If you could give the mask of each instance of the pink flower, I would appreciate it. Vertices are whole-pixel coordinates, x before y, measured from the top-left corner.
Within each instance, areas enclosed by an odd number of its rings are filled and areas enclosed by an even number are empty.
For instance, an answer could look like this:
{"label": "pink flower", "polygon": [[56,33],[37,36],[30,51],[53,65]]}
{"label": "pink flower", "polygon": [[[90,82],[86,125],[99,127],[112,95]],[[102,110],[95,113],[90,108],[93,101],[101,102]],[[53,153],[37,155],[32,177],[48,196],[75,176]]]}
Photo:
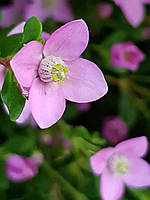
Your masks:
{"label": "pink flower", "polygon": [[97,175],[101,175],[100,188],[101,195],[103,200],[116,200],[120,199],[124,192],[124,184],[128,184],[126,185],[129,186],[137,188],[150,186],[150,167],[148,163],[141,158],[146,154],[148,147],[148,143],[146,137],[142,136],[143,137],[139,137],[132,139],[127,140],[120,143],[113,148],[105,148],[98,152],[90,158],[90,161],[93,172]]}
{"label": "pink flower", "polygon": [[30,108],[33,116],[35,120],[41,128],[46,128],[52,125],[58,121],[61,117],[65,109],[66,103],[66,99],[74,102],[83,103],[94,101],[105,95],[107,91],[107,84],[102,73],[98,67],[93,63],[87,60],[80,58],[80,56],[87,46],[89,38],[89,34],[87,26],[83,20],[76,20],[66,24],[51,34],[49,38],[44,45],[37,41],[32,41],[25,45],[14,57],[11,61],[11,65],[16,77],[17,81],[24,87],[30,87],[29,98]]}
{"label": "pink flower", "polygon": [[126,18],[131,25],[135,27],[139,25],[143,20],[145,15],[144,4],[146,3],[150,3],[150,0],[131,0],[133,1],[129,0],[114,0],[115,3],[120,7]]}
{"label": "pink flower", "polygon": [[142,62],[144,60],[145,56],[133,43],[129,42],[124,42],[120,43],[117,43],[112,46],[111,51],[111,59],[112,65],[114,65],[116,67],[120,67],[128,69],[134,71],[139,67],[140,62]]}
{"label": "pink flower", "polygon": [[15,154],[11,154],[13,155],[10,155],[6,163],[6,173],[9,179],[16,182],[24,181],[33,178],[38,172],[38,162],[35,161],[35,157],[34,159],[29,157],[25,157]]}
{"label": "pink flower", "polygon": [[78,102],[77,107],[81,112],[86,112],[90,110],[91,106],[91,104],[89,103],[79,103]]}
{"label": "pink flower", "polygon": [[33,16],[35,16],[39,18],[42,22],[47,18],[50,17],[57,21],[64,22],[69,21],[73,19],[73,16],[70,5],[69,4],[69,0],[54,0],[50,1],[46,0],[33,0],[32,3],[31,3],[26,6],[25,17],[27,19]]}
{"label": "pink flower", "polygon": [[115,144],[126,138],[128,135],[128,128],[124,122],[120,118],[116,116],[111,116],[113,117],[106,117],[103,122],[102,125],[102,136],[108,140],[111,144]]}
{"label": "pink flower", "polygon": [[105,19],[110,17],[112,13],[113,9],[112,5],[108,3],[103,3],[105,2],[99,4],[99,14],[100,18]]}

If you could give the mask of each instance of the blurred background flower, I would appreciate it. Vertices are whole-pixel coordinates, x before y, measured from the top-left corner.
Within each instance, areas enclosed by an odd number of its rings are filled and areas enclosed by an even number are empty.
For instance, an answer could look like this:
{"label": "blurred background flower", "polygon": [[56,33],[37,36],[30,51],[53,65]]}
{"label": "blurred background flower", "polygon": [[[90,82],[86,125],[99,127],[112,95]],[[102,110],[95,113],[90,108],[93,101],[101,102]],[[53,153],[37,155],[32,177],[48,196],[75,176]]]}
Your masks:
{"label": "blurred background flower", "polygon": [[116,144],[122,140],[127,138],[128,136],[128,128],[126,124],[124,123],[122,119],[117,116],[110,116],[105,118],[102,124],[102,135],[107,141],[108,139],[108,142],[112,144]]}

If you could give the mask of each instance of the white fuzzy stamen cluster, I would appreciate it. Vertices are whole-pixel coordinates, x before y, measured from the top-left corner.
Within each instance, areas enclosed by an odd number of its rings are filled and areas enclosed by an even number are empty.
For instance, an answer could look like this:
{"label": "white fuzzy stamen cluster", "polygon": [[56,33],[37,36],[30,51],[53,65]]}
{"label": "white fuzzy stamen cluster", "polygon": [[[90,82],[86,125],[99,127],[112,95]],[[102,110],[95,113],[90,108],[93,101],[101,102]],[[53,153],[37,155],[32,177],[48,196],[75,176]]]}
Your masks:
{"label": "white fuzzy stamen cluster", "polygon": [[48,56],[43,59],[42,60],[40,64],[40,66],[38,70],[38,73],[40,78],[43,82],[58,81],[63,82],[65,79],[65,73],[68,73],[65,70],[68,68],[65,65],[64,61],[59,57],[52,56]]}
{"label": "white fuzzy stamen cluster", "polygon": [[109,159],[108,162],[108,166],[109,170],[113,173],[118,173],[124,175],[128,172],[129,166],[128,160],[126,156],[114,153]]}

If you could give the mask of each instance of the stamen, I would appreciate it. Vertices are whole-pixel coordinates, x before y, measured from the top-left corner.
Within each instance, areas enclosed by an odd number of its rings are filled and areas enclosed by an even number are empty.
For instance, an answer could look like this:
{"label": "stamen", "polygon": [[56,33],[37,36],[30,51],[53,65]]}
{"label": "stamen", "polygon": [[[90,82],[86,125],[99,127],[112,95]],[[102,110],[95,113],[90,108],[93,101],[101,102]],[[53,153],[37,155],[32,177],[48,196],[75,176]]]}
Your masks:
{"label": "stamen", "polygon": [[113,154],[110,158],[108,162],[108,166],[109,170],[113,173],[118,173],[124,175],[128,172],[128,168],[129,168],[128,164],[128,160],[127,157],[126,157],[122,155],[117,154]]}
{"label": "stamen", "polygon": [[68,73],[68,69],[65,65],[65,64],[61,59],[61,58],[53,56],[49,56],[47,57],[46,57],[41,61],[40,66],[38,71],[40,79],[44,82],[51,82],[49,81],[59,82],[61,83],[65,81],[66,79],[65,75]]}

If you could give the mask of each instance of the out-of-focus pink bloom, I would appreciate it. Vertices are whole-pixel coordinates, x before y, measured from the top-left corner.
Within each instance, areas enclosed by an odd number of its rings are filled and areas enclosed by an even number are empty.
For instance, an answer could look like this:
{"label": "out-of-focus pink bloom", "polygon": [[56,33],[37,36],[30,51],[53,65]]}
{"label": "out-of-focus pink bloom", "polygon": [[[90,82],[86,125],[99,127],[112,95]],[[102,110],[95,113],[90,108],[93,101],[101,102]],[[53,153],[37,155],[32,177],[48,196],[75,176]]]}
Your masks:
{"label": "out-of-focus pink bloom", "polygon": [[143,39],[148,40],[150,40],[150,27],[147,27],[143,28],[143,32],[142,30],[143,35]]}
{"label": "out-of-focus pink bloom", "polygon": [[61,145],[66,148],[70,148],[72,146],[71,142],[67,139],[64,138],[61,134],[62,133],[58,133],[56,134],[52,136],[51,136],[47,134],[43,134],[41,137],[42,142],[47,145],[49,146],[58,147],[56,146]]}
{"label": "out-of-focus pink bloom", "polygon": [[24,10],[27,4],[27,0],[13,0],[12,4],[8,6],[1,8],[2,14],[3,18],[2,16],[2,21],[0,25],[3,27],[4,27],[14,24],[12,23],[16,23],[23,20],[24,18]]}
{"label": "out-of-focus pink bloom", "polygon": [[49,17],[55,19],[53,20],[64,22],[69,21],[73,19],[73,16],[70,5],[69,4],[69,0],[54,0],[50,1],[46,0],[33,0],[31,3],[26,6],[25,14],[25,18],[27,19],[33,16],[35,16],[39,18],[42,22],[47,18]]}
{"label": "out-of-focus pink bloom", "polygon": [[127,140],[120,143],[113,148],[105,148],[98,152],[90,158],[90,161],[93,172],[97,175],[101,175],[100,185],[100,189],[101,195],[103,200],[119,200],[123,194],[124,192],[124,184],[127,184],[127,186],[138,188],[150,186],[150,165],[145,161],[141,158],[146,154],[148,147],[148,142],[145,136],[141,136],[143,137],[139,137]]}
{"label": "out-of-focus pink bloom", "polygon": [[50,135],[46,134],[42,134],[41,137],[41,141],[45,144],[49,146],[52,145],[52,137]]}
{"label": "out-of-focus pink bloom", "polygon": [[134,71],[139,67],[140,62],[142,62],[145,58],[145,56],[140,49],[131,42],[124,42],[120,43],[117,43],[112,46],[111,51],[111,59],[112,65],[114,65],[116,67],[120,67],[128,69]]}
{"label": "out-of-focus pink bloom", "polygon": [[66,104],[66,99],[78,103],[87,103],[98,99],[105,95],[108,89],[107,84],[101,71],[94,63],[80,57],[80,56],[87,46],[89,38],[89,32],[86,23],[82,20],[76,20],[66,24],[51,34],[45,45],[37,41],[32,41],[25,45],[13,58],[10,63],[19,84],[26,88],[30,87],[29,97],[30,109],[35,120],[41,128],[47,128],[51,126],[59,120],[63,114]]}
{"label": "out-of-focus pink bloom", "polygon": [[38,172],[38,166],[39,164],[31,157],[25,157],[15,154],[13,154],[9,156],[7,161],[6,164],[6,173],[9,179],[15,182],[18,182],[27,180],[33,178]]}
{"label": "out-of-focus pink bloom", "polygon": [[145,16],[145,12],[144,5],[146,3],[150,3],[150,1],[148,0],[131,0],[133,1],[129,0],[114,0],[115,3],[120,7],[126,18],[131,25],[135,27],[139,25],[143,20]]}
{"label": "out-of-focus pink bloom", "polygon": [[113,9],[112,5],[108,3],[103,3],[105,2],[99,4],[99,14],[100,18],[105,19],[105,18],[109,18],[111,16]]}
{"label": "out-of-focus pink bloom", "polygon": [[106,117],[103,122],[102,125],[102,136],[106,139],[112,144],[115,144],[126,138],[127,138],[128,134],[128,128],[124,122],[120,118],[116,116],[111,116],[113,117]]}
{"label": "out-of-focus pink bloom", "polygon": [[86,112],[90,110],[91,106],[91,103],[80,103],[76,104],[78,109],[82,112]]}
{"label": "out-of-focus pink bloom", "polygon": [[34,163],[38,164],[36,165],[41,165],[43,162],[43,154],[41,152],[37,151],[36,152],[35,151],[31,157],[30,157]]}

